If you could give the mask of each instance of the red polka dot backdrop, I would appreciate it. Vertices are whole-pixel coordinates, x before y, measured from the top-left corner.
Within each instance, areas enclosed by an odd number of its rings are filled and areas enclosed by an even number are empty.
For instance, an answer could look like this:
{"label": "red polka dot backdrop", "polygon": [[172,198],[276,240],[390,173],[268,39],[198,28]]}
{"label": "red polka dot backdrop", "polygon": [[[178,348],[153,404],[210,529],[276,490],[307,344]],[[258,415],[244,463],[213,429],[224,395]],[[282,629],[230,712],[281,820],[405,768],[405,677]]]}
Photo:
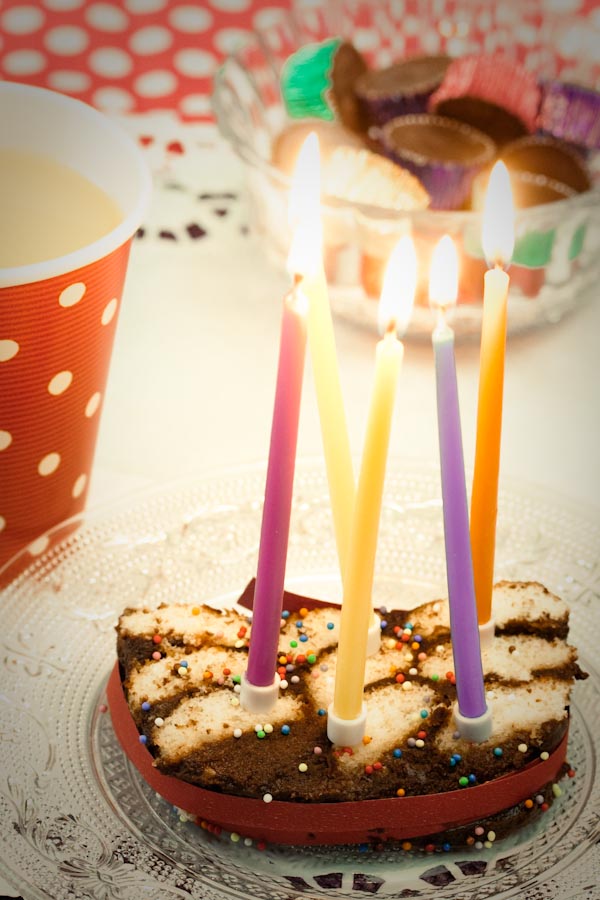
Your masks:
{"label": "red polka dot backdrop", "polygon": [[158,109],[174,109],[185,119],[211,119],[210,95],[213,74],[222,60],[248,32],[260,25],[269,9],[287,7],[286,3],[245,0],[212,0],[202,3],[168,0],[108,0],[99,3],[93,0],[4,0],[0,5],[0,74],[3,78],[43,86],[75,96],[102,110],[113,113],[142,112]]}
{"label": "red polka dot backdrop", "polygon": [[[291,7],[293,0],[206,0],[200,3],[183,0],[40,0],[4,0],[0,5],[0,75],[6,79],[40,85],[78,97],[102,110],[114,113],[139,113],[159,109],[173,109],[185,120],[212,120],[210,97],[213,74],[225,56],[252,30],[265,30],[274,11]],[[566,67],[577,57],[577,48],[586,38],[584,16],[600,17],[598,0],[534,0],[541,14],[572,16],[572,25],[563,30],[563,46],[554,49]],[[411,0],[396,0],[397,15],[407,22],[405,44],[410,50],[412,27],[418,29],[418,10],[429,5]],[[369,50],[369,37],[365,29],[355,37],[363,50]],[[502,6],[510,16],[510,3]],[[535,32],[535,23],[527,26]]]}
{"label": "red polka dot backdrop", "polygon": [[2,402],[0,413],[0,567],[15,553],[53,525],[83,510],[89,480],[130,245],[130,241],[103,259],[67,274],[30,284],[0,288],[0,395]]}

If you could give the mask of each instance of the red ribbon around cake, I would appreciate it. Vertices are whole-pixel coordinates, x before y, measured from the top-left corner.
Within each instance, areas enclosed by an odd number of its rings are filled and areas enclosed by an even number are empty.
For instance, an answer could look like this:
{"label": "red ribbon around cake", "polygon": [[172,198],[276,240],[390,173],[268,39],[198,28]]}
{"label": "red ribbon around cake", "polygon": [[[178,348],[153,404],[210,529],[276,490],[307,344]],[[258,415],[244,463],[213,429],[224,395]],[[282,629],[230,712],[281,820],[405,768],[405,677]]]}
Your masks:
{"label": "red ribbon around cake", "polygon": [[557,777],[565,760],[568,732],[546,760],[536,760],[517,771],[481,785],[436,794],[326,803],[305,803],[273,800],[269,805],[258,799],[237,797],[201,788],[163,774],[154,767],[152,755],[139,740],[139,734],[122,689],[119,667],[116,663],[108,682],[107,696],[114,729],[125,753],[149,785],[169,803],[228,831],[237,832],[257,840],[296,845],[359,843],[375,839],[381,840],[414,838],[443,832],[450,828],[481,820],[529,798]]}

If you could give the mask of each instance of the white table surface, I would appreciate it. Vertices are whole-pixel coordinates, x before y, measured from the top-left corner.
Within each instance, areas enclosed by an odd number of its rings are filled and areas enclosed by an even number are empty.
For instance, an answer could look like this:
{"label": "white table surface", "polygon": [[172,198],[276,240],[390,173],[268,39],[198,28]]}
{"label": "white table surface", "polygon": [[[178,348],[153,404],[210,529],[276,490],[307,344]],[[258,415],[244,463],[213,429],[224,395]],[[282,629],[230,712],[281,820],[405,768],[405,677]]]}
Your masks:
{"label": "white table surface", "polygon": [[[289,278],[268,261],[259,238],[240,235],[238,225],[245,221],[243,194],[227,220],[212,222],[209,237],[202,241],[135,241],[120,315],[88,503],[90,510],[145,487],[155,487],[180,478],[194,478],[216,469],[263,461],[267,457],[276,370],[281,303]],[[597,301],[586,304],[559,323],[522,335],[508,337],[500,478],[543,487],[590,507],[596,521],[600,520],[600,286]],[[431,346],[424,342],[406,344],[391,441],[392,465],[400,465],[402,456],[438,463],[434,373]],[[334,326],[353,454],[360,455],[373,369],[375,334],[337,319]],[[466,468],[472,467],[475,436],[479,351],[473,342],[456,348]],[[198,189],[242,189],[243,179],[238,161],[218,144],[205,149],[202,169],[197,172]],[[310,362],[307,363],[298,446],[299,456],[317,456],[323,452]],[[158,191],[149,218],[164,215],[165,192]]]}

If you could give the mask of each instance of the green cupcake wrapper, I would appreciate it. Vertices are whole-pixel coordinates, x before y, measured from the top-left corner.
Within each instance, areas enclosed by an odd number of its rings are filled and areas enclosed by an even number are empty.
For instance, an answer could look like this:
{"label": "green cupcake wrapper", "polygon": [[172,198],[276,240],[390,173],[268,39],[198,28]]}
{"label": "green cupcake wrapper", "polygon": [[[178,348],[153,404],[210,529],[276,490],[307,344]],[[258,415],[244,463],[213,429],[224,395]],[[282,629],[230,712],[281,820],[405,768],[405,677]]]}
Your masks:
{"label": "green cupcake wrapper", "polygon": [[332,38],[320,43],[307,44],[288,57],[281,71],[280,84],[283,101],[289,116],[293,118],[315,117],[331,121],[335,118],[335,113],[328,101],[327,96],[332,85],[330,77],[336,52],[342,42],[341,38]]}

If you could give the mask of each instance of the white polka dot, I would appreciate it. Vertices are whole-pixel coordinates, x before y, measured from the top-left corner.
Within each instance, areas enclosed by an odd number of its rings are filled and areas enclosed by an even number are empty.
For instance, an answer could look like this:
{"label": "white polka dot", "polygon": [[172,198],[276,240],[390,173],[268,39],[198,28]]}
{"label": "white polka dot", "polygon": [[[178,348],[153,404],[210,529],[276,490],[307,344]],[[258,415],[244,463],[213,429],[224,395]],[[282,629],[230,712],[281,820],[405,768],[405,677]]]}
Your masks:
{"label": "white polka dot", "polygon": [[115,87],[105,86],[96,90],[93,95],[93,101],[95,106],[106,112],[119,113],[129,111],[134,105],[134,98],[127,90]]}
{"label": "white polka dot", "polygon": [[125,6],[131,13],[138,14],[157,12],[165,8],[166,0],[125,0]]}
{"label": "white polka dot", "polygon": [[73,374],[68,370],[63,370],[55,375],[50,381],[48,385],[48,391],[51,395],[58,396],[68,389],[72,382],[73,378]]}
{"label": "white polka dot", "polygon": [[127,16],[124,11],[117,6],[107,3],[94,3],[86,9],[85,14],[86,21],[93,27],[100,31],[111,32],[119,32],[126,29],[129,21]]}
{"label": "white polka dot", "polygon": [[573,25],[565,30],[560,36],[557,42],[559,51],[564,57],[576,59],[581,53],[586,43],[586,26],[582,23],[578,23]]}
{"label": "white polka dot", "polygon": [[85,413],[86,417],[90,418],[94,415],[98,408],[100,404],[101,398],[101,392],[95,392],[90,398],[86,406]]}
{"label": "white polka dot", "polygon": [[182,113],[189,116],[197,116],[210,115],[212,108],[210,98],[203,94],[189,94],[182,99],[179,106]]}
{"label": "white polka dot", "polygon": [[213,73],[217,64],[216,59],[213,54],[203,50],[197,49],[187,48],[179,51],[174,55],[174,64],[177,70],[182,74],[191,77],[207,77]]}
{"label": "white polka dot", "polygon": [[377,49],[381,40],[380,36],[375,29],[369,28],[357,28],[353,33],[353,43],[359,51],[372,51]]}
{"label": "white polka dot", "polygon": [[6,73],[15,76],[23,76],[36,74],[42,71],[46,65],[46,58],[42,53],[36,50],[30,50],[24,49],[10,52],[5,55],[3,59],[3,66]]}
{"label": "white polka dot", "polygon": [[89,37],[84,29],[76,26],[64,25],[50,29],[46,34],[44,40],[45,46],[52,52],[59,55],[72,56],[82,53],[87,47],[89,43]]}
{"label": "white polka dot", "polygon": [[0,532],[5,528],[6,524],[6,520],[1,514],[0,516]]}
{"label": "white polka dot", "polygon": [[266,8],[254,14],[253,19],[253,25],[255,30],[259,31],[267,29],[284,21],[282,8]]}
{"label": "white polka dot", "polygon": [[33,556],[37,556],[44,552],[47,548],[49,546],[50,540],[46,534],[31,543],[28,547],[28,552]]}
{"label": "white polka dot", "polygon": [[81,474],[76,480],[73,486],[72,491],[72,495],[75,499],[81,496],[86,486],[87,480],[87,474]]}
{"label": "white polka dot", "polygon": [[92,70],[98,74],[108,78],[120,78],[124,77],[130,73],[133,67],[133,63],[129,54],[117,47],[102,47],[93,51],[89,57],[89,63]]}
{"label": "white polka dot", "polygon": [[49,72],[47,79],[48,85],[55,90],[67,93],[75,93],[82,92],[88,89],[91,83],[91,77],[85,71],[65,70],[56,70]]}
{"label": "white polka dot", "polygon": [[44,5],[49,9],[56,11],[71,11],[80,8],[83,4],[85,0],[44,0]]}
{"label": "white polka dot", "polygon": [[150,26],[140,29],[133,34],[129,40],[129,44],[134,53],[142,55],[148,55],[162,52],[169,48],[173,41],[173,37],[171,33],[167,28],[160,26]]}
{"label": "white polka dot", "polygon": [[81,282],[76,282],[63,289],[59,296],[59,302],[62,307],[69,307],[75,305],[81,300],[85,293],[86,289],[85,283]]}
{"label": "white polka dot", "polygon": [[211,26],[213,19],[212,13],[208,10],[200,7],[186,5],[175,7],[169,14],[169,21],[172,27],[180,31],[188,33],[197,33],[205,31]]}
{"label": "white polka dot", "polygon": [[5,362],[11,359],[19,352],[20,346],[15,340],[5,339],[0,341],[0,362]]}
{"label": "white polka dot", "polygon": [[177,84],[177,80],[174,74],[168,70],[155,70],[143,74],[136,79],[134,85],[135,89],[140,96],[145,97],[159,97],[167,95],[173,92],[176,88]]}
{"label": "white polka dot", "polygon": [[231,54],[235,52],[243,42],[248,40],[249,31],[239,28],[225,28],[219,30],[215,36],[214,41],[215,47],[224,54]]}
{"label": "white polka dot", "polygon": [[106,325],[110,323],[114,316],[117,309],[118,303],[117,299],[113,297],[105,307],[102,313],[101,319],[102,325]]}
{"label": "white polka dot", "polygon": [[581,9],[582,4],[582,0],[545,0],[544,11],[548,12],[569,13],[574,13]]}
{"label": "white polka dot", "polygon": [[13,440],[12,435],[9,431],[4,430],[0,430],[0,451],[7,449],[11,444]]}
{"label": "white polka dot", "polygon": [[55,472],[59,465],[61,460],[60,454],[56,452],[51,452],[41,459],[38,465],[38,473],[42,476],[47,476]]}
{"label": "white polka dot", "polygon": [[13,34],[29,34],[38,30],[44,22],[45,18],[44,14],[41,10],[34,6],[28,5],[14,7],[4,12],[0,18],[0,24],[4,31]]}
{"label": "white polka dot", "polygon": [[210,5],[215,9],[226,12],[238,12],[246,10],[250,7],[252,0],[210,0]]}

